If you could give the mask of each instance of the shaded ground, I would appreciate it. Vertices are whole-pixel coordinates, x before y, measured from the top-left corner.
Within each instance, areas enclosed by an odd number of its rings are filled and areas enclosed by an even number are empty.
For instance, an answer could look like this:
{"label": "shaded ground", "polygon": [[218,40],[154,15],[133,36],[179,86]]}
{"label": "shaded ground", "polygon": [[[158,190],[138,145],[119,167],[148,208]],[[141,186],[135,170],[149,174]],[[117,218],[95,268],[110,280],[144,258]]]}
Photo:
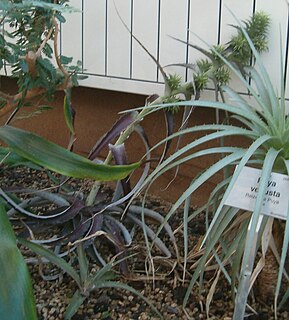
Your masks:
{"label": "shaded ground", "polygon": [[[198,288],[194,288],[186,309],[187,315],[183,309],[182,304],[188,282],[189,276],[184,283],[182,280],[183,274],[181,266],[177,266],[175,258],[154,260],[155,273],[148,276],[146,272],[146,249],[144,239],[140,228],[137,232],[131,251],[140,253],[136,257],[129,259],[130,275],[125,278],[119,275],[119,281],[126,283],[138,290],[153,303],[166,319],[187,319],[189,315],[193,319],[205,319],[207,316],[205,311],[206,307],[206,298],[212,283],[215,271],[208,272],[205,276],[203,289],[200,293]],[[94,291],[79,309],[73,320],[113,319],[157,319],[148,305],[141,299],[128,292],[112,289],[103,289]],[[42,320],[52,320],[63,319],[63,314],[70,299],[77,288],[74,282],[67,275],[62,274],[51,265],[40,266],[30,263],[29,268],[32,276],[34,289],[39,317]],[[1,187],[21,185],[37,188],[46,188],[51,186],[51,182],[45,173],[38,173],[30,169],[4,169],[0,173]],[[221,277],[216,290],[209,311],[209,319],[221,319],[228,320],[232,318],[232,312],[233,308],[230,289],[226,281]],[[189,241],[191,249],[195,246],[205,231],[204,217],[201,216],[189,225]],[[265,305],[254,303],[252,305],[258,314],[248,314],[247,319],[273,319],[273,311]],[[147,207],[165,214],[168,210],[170,204],[152,196],[147,199]],[[175,217],[172,223],[173,229],[177,228],[181,222],[182,216],[180,210],[179,217]],[[113,256],[112,250],[109,246],[104,249],[104,256],[108,259]],[[181,231],[178,235],[178,243],[179,251],[182,252],[183,244]],[[279,314],[279,319],[289,319],[289,314],[286,310]],[[44,280],[54,274],[60,275],[51,281]],[[96,272],[99,268],[96,264],[92,264],[92,272]],[[188,263],[188,273],[192,272],[191,268],[193,260]],[[76,185],[80,182],[73,179],[72,184]],[[85,182],[85,189],[89,183]]]}

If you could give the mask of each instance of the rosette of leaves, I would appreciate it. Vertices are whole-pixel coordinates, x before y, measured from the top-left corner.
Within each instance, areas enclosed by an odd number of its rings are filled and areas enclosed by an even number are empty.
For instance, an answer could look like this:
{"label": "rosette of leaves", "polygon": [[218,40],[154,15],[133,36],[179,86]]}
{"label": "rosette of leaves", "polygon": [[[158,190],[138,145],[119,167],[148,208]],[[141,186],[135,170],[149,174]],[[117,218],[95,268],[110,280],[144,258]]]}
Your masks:
{"label": "rosette of leaves", "polygon": [[[136,112],[132,112],[121,117],[112,127],[94,146],[87,159],[49,142],[34,134],[8,126],[0,126],[0,137],[8,146],[2,160],[7,165],[32,165],[37,170],[45,169],[56,187],[52,188],[53,192],[28,186],[23,186],[0,188],[0,197],[11,220],[18,225],[20,221],[24,221],[27,228],[18,233],[19,241],[61,268],[81,285],[75,295],[67,312],[67,320],[72,315],[94,289],[110,285],[111,287],[129,289],[120,283],[108,282],[107,274],[100,271],[101,276],[88,276],[90,265],[87,261],[96,263],[106,270],[112,267],[107,260],[112,255],[117,254],[116,261],[123,275],[129,275],[128,258],[131,251],[136,227],[143,229],[151,240],[154,239],[158,255],[162,254],[163,260],[177,254],[176,240],[169,224],[165,222],[163,216],[153,210],[134,205],[126,206],[127,202],[138,190],[148,173],[150,165],[150,153],[148,152],[141,177],[133,187],[130,181],[130,173],[139,167],[141,163],[128,164],[124,144],[129,135],[136,131],[143,142],[146,150],[149,150],[148,142],[145,134],[139,124],[142,116]],[[164,224],[165,230],[173,244],[176,254],[158,237],[148,223],[147,218],[159,224]],[[96,180],[88,193],[83,193],[80,188],[74,188],[68,183],[71,177]],[[114,192],[102,192],[101,186],[104,181],[117,181]],[[78,258],[80,277],[76,275],[78,269],[72,272],[72,267],[68,267],[68,260],[72,264],[77,263]],[[105,161],[99,160],[99,154],[106,147],[109,152]],[[74,130],[72,117],[66,117],[73,137]],[[58,178],[52,175],[50,170],[62,174]],[[23,240],[19,238],[29,238],[32,243]],[[70,104],[68,95],[64,104]],[[47,236],[49,230],[53,234],[52,238]],[[48,246],[52,253],[46,252]],[[113,159],[116,165],[110,165]],[[110,277],[112,272],[107,272]]]}
{"label": "rosette of leaves", "polygon": [[[238,121],[239,125],[215,124],[208,124],[191,127],[180,131],[153,147],[153,149],[169,140],[191,133],[201,133],[205,134],[178,150],[161,163],[148,177],[144,183],[147,193],[152,183],[163,173],[192,159],[215,155],[220,155],[219,160],[198,175],[171,208],[166,217],[165,221],[172,219],[177,209],[184,203],[183,231],[184,235],[184,269],[186,269],[189,248],[188,237],[188,223],[205,210],[207,217],[206,223],[207,229],[202,245],[204,252],[196,264],[184,302],[184,308],[187,304],[193,287],[199,279],[199,285],[202,289],[204,273],[209,262],[214,261],[220,267],[207,299],[208,309],[221,272],[231,285],[235,304],[234,320],[244,319],[248,296],[255,281],[265,264],[268,251],[272,250],[276,256],[275,260],[278,266],[278,274],[275,279],[274,307],[276,311],[283,306],[289,295],[286,261],[288,252],[289,234],[289,219],[276,224],[284,226],[276,232],[272,231],[276,218],[262,215],[262,205],[271,172],[276,172],[289,175],[289,161],[288,140],[289,124],[285,104],[283,60],[281,55],[281,65],[280,92],[275,91],[259,54],[245,28],[239,23],[239,28],[247,42],[256,63],[256,67],[246,67],[241,71],[236,65],[212,48],[211,49],[227,68],[236,75],[250,94],[250,101],[228,86],[221,87],[228,97],[228,103],[208,101],[188,101],[176,103],[178,107],[190,105],[194,107],[216,109],[228,112],[230,118]],[[253,212],[245,212],[241,209],[225,206],[226,200],[245,165],[261,169],[261,177],[255,205]],[[195,190],[205,183],[218,172],[225,170],[224,180],[216,186],[204,207],[190,213],[189,209]],[[206,147],[205,143],[220,139],[226,142],[226,137],[245,137],[249,142],[248,147],[241,147],[237,145],[226,146]],[[154,106],[151,112],[168,106]],[[276,249],[276,241],[281,243],[280,250]],[[282,288],[282,281],[287,282],[286,286]],[[289,217],[289,211],[284,214]]]}
{"label": "rosette of leaves", "polygon": [[77,286],[77,288],[69,302],[64,315],[64,320],[71,320],[85,300],[89,299],[89,295],[94,291],[105,288],[110,288],[119,289],[131,292],[133,294],[139,297],[151,307],[152,311],[162,319],[162,316],[153,304],[137,290],[130,286],[118,280],[118,276],[113,269],[117,264],[122,263],[124,259],[116,261],[116,257],[113,257],[110,262],[101,267],[96,271],[92,271],[89,262],[89,260],[81,243],[77,248],[77,252],[74,257],[78,265],[74,266],[66,261],[65,258],[61,257],[50,250],[38,244],[19,238],[18,241],[23,245],[27,247],[47,261],[49,261],[73,279],[73,280]]}

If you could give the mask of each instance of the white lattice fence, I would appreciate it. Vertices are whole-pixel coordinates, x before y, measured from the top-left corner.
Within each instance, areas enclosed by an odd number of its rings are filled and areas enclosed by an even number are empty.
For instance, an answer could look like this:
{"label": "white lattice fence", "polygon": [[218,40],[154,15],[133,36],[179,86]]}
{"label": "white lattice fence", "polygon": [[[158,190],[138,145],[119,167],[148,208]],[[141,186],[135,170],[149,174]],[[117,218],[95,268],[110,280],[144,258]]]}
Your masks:
{"label": "white lattice fence", "polygon": [[[200,42],[189,30],[193,31],[210,44],[225,43],[234,31],[228,24],[236,23],[226,7],[228,7],[242,20],[250,17],[255,10],[262,10],[270,14],[272,21],[270,36],[270,52],[263,55],[265,64],[276,87],[279,81],[280,33],[283,53],[286,57],[284,63],[288,73],[287,61],[288,57],[288,6],[286,0],[248,0],[244,1],[236,0],[79,0],[71,0],[72,5],[79,8],[82,12],[72,14],[67,17],[67,23],[63,25],[61,47],[63,55],[72,55],[83,62],[83,72],[89,76],[82,84],[92,87],[147,94],[155,92],[162,92],[162,78],[155,64],[133,39],[122,23],[115,10],[114,3],[127,26],[133,33],[160,62],[162,65],[185,62],[192,62],[201,55],[185,45],[173,40],[171,36],[199,44]],[[185,78],[189,76],[185,69],[169,67],[168,72],[178,72]],[[289,98],[289,81],[287,81],[287,95]]]}
{"label": "white lattice fence", "polygon": [[[172,0],[71,0],[70,4],[81,11],[66,16],[67,21],[61,28],[61,38],[60,45],[61,53],[82,61],[83,73],[89,77],[80,83],[85,86],[143,94],[162,93],[163,88],[161,75],[153,61],[134,40],[119,18],[115,6],[126,25],[163,66],[174,63],[182,63],[193,62],[200,57],[200,53],[173,39],[170,36],[194,43],[203,45],[193,33],[197,34],[209,44],[226,43],[234,29],[228,24],[237,24],[227,8],[231,9],[240,20],[247,19],[251,16],[253,12],[262,10],[270,15],[272,22],[269,38],[269,53],[263,54],[264,62],[277,89],[280,79],[280,30],[282,48],[287,80],[288,68],[288,46],[289,38],[288,5],[287,0]],[[182,75],[185,80],[189,79],[190,73],[179,67],[170,67],[165,70],[171,73],[177,72]],[[289,98],[289,79],[286,83],[287,98]],[[238,82],[234,81],[234,87],[238,86]]]}

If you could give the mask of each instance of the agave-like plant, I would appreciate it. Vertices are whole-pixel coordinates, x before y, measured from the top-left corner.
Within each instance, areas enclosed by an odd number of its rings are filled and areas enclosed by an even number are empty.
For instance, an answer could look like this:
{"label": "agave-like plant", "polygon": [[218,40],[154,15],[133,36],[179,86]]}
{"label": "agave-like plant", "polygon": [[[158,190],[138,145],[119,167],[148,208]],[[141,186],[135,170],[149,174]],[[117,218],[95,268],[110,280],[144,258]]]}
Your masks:
{"label": "agave-like plant", "polygon": [[81,243],[77,248],[77,254],[78,266],[74,267],[63,258],[39,244],[33,243],[22,238],[17,239],[22,244],[41,256],[43,261],[46,259],[55,265],[74,280],[78,288],[73,295],[68,305],[64,315],[64,320],[70,320],[74,315],[78,309],[89,296],[90,292],[103,288],[113,288],[125,290],[131,292],[145,301],[160,318],[163,318],[159,312],[149,300],[145,298],[142,294],[132,287],[116,280],[117,276],[113,271],[113,267],[117,264],[122,262],[122,260],[117,261],[115,256],[111,261],[95,272],[92,272],[88,259],[85,253],[84,247]]}
{"label": "agave-like plant", "polygon": [[[288,281],[288,277],[285,266],[289,239],[289,224],[288,217],[289,211],[283,213],[287,220],[282,222],[285,226],[280,253],[274,249],[274,235],[272,231],[273,220],[279,220],[270,216],[263,216],[262,206],[264,197],[266,193],[270,176],[274,172],[289,175],[289,122],[286,112],[284,82],[283,59],[281,54],[281,70],[280,92],[275,92],[269,76],[259,54],[244,27],[239,22],[239,27],[249,45],[256,63],[256,67],[247,67],[241,72],[236,65],[220,55],[214,48],[210,48],[242,82],[249,94],[248,100],[228,86],[222,86],[228,102],[198,101],[189,101],[174,103],[178,107],[192,106],[222,110],[228,113],[231,118],[238,121],[239,125],[217,124],[208,124],[191,127],[177,132],[153,147],[155,148],[171,139],[191,133],[204,133],[203,135],[175,152],[165,160],[149,175],[144,184],[148,191],[151,184],[163,173],[191,159],[214,155],[220,155],[219,160],[196,177],[175,203],[167,214],[165,221],[171,219],[178,208],[184,203],[184,262],[185,266],[188,253],[188,223],[205,209],[207,213],[207,229],[203,244],[204,251],[195,268],[184,301],[184,308],[187,304],[193,287],[199,278],[199,283],[202,288],[203,277],[208,261],[213,257],[232,286],[232,293],[235,298],[234,320],[243,319],[245,314],[248,296],[255,280],[266,262],[266,254],[269,246],[276,256],[279,266],[275,290],[275,312],[281,307],[289,296],[289,288],[282,296],[281,302],[278,299],[282,285],[282,279]],[[261,169],[256,201],[252,212],[244,212],[244,210],[226,205],[226,201],[245,166]],[[192,194],[215,174],[223,170],[225,174],[223,181],[216,186],[205,206],[197,210],[190,215],[188,210]],[[227,146],[206,147],[206,143],[219,139],[224,140],[230,137],[244,137],[249,142],[248,147],[240,147],[239,145]],[[151,112],[168,107],[168,105],[160,105],[151,107]],[[256,264],[258,250],[262,253],[260,261]],[[212,291],[207,301],[207,307],[210,303]],[[210,211],[213,217],[208,219]]]}

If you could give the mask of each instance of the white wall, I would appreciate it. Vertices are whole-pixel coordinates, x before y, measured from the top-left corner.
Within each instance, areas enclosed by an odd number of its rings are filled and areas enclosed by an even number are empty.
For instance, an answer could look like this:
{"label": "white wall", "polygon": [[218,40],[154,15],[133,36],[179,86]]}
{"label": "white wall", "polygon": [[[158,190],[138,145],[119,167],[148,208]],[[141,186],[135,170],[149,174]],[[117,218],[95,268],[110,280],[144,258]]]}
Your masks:
{"label": "white wall", "polygon": [[[204,46],[194,33],[210,44],[225,43],[235,30],[228,25],[236,22],[227,8],[231,9],[240,20],[248,19],[255,10],[262,10],[269,14],[272,20],[271,31],[269,37],[270,51],[263,55],[265,64],[269,70],[272,81],[278,89],[280,65],[279,61],[280,53],[280,29],[282,49],[285,56],[284,66],[289,74],[288,57],[288,7],[287,0],[123,0],[69,0],[72,6],[77,7],[80,11],[66,16],[67,21],[61,28],[61,53],[68,56],[74,56],[76,60],[81,60],[84,74],[89,77],[80,83],[85,86],[143,94],[162,93],[163,87],[163,79],[154,62],[132,37],[127,28],[138,38],[149,51],[163,66],[174,63],[184,63],[193,62],[200,57],[200,53],[170,37],[170,36]],[[190,73],[179,67],[167,67],[167,72],[177,72],[189,81]],[[287,95],[289,99],[289,81],[286,82]],[[239,82],[235,81],[234,86],[238,86]],[[118,17],[117,9],[123,21]]]}

